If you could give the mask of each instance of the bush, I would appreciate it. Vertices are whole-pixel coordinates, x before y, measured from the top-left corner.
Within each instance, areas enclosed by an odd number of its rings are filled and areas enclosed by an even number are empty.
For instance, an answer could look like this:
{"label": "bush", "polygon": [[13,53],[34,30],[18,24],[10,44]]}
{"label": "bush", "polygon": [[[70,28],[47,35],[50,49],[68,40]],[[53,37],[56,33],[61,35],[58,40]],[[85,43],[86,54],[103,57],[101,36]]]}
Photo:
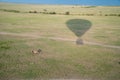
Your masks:
{"label": "bush", "polygon": [[105,16],[108,16],[108,14],[105,14]]}
{"label": "bush", "polygon": [[51,12],[48,14],[56,14],[56,12]]}
{"label": "bush", "polygon": [[37,13],[37,11],[29,11],[29,13]]}
{"label": "bush", "polygon": [[108,16],[117,16],[117,14],[111,14]]}
{"label": "bush", "polygon": [[32,13],[32,11],[29,11],[29,13]]}
{"label": "bush", "polygon": [[35,13],[37,13],[37,11],[32,12]]}
{"label": "bush", "polygon": [[19,13],[21,12],[17,10],[10,10],[4,9],[0,9],[1,10],[6,12],[10,12]]}
{"label": "bush", "polygon": [[86,14],[86,16],[94,16],[94,14]]}
{"label": "bush", "polygon": [[46,12],[47,10],[48,9],[44,9],[42,10]]}
{"label": "bush", "polygon": [[67,12],[64,14],[69,15],[70,15],[70,12]]}

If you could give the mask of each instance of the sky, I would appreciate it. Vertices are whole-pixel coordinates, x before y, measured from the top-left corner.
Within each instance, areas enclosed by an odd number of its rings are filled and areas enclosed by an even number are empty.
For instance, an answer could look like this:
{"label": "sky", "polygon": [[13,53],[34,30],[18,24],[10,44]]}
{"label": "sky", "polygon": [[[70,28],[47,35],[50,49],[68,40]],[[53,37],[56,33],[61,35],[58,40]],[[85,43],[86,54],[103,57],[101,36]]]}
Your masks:
{"label": "sky", "polygon": [[65,4],[78,5],[105,5],[116,6],[120,6],[120,0],[0,0],[0,2],[8,2],[21,3],[34,4]]}

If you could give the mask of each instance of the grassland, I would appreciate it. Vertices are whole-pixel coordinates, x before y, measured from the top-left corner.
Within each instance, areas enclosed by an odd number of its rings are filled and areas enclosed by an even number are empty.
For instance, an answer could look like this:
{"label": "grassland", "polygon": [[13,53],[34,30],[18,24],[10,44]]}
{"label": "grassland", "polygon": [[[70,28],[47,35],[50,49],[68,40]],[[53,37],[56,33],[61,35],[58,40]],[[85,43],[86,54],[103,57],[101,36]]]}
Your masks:
{"label": "grassland", "polygon": [[[119,73],[120,75],[120,49],[108,48],[103,46],[87,45],[88,44],[80,45],[76,45],[76,40],[81,39],[84,41],[94,42],[102,44],[117,46],[120,46],[120,21],[120,17],[116,16],[90,16],[68,15],[61,15],[55,14],[57,15],[39,14],[35,14],[27,13],[31,10],[42,11],[40,10],[46,9],[49,11],[54,11],[57,13],[64,13],[68,11],[73,14],[84,13],[94,13],[99,14],[99,11],[102,11],[103,14],[120,14],[120,7],[104,7],[98,6],[89,8],[84,6],[79,6],[45,5],[38,5],[12,4],[0,3],[0,59],[0,80],[11,79],[15,79],[13,80],[22,79],[77,79],[85,79],[89,80],[93,79],[98,80],[119,80],[120,78]],[[42,50],[42,54],[34,55],[30,52],[34,49],[39,49],[40,47]],[[17,10],[21,13],[8,12],[10,10]],[[68,38],[68,42],[63,40]],[[51,37],[56,38],[56,39],[51,39]],[[3,11],[3,9],[9,10]],[[59,38],[64,39],[62,40],[58,39]],[[69,40],[75,40],[73,42]]]}
{"label": "grassland", "polygon": [[[120,7],[118,6],[104,6],[106,7],[102,6],[83,6],[69,5],[39,5],[35,4],[37,5],[22,4],[14,4],[10,3],[12,4],[8,3],[9,4],[5,3],[0,3],[0,8],[2,9],[13,10],[17,10],[21,12],[27,12],[31,11],[44,12],[44,10],[48,12],[49,12],[64,13],[69,11],[71,15],[72,14],[93,14],[97,15],[104,14],[102,15],[109,14],[120,14]],[[18,7],[15,7],[16,6]]]}

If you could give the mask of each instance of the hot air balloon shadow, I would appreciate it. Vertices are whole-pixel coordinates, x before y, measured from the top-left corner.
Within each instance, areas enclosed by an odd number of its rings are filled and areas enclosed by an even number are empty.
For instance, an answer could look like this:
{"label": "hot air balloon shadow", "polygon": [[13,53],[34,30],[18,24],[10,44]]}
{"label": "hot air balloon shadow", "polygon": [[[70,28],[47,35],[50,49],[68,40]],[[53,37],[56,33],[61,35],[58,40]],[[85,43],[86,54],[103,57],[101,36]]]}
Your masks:
{"label": "hot air balloon shadow", "polygon": [[67,27],[79,38],[76,40],[76,44],[81,45],[79,44],[84,44],[83,40],[80,38],[91,28],[92,24],[89,20],[81,19],[71,19],[66,22]]}

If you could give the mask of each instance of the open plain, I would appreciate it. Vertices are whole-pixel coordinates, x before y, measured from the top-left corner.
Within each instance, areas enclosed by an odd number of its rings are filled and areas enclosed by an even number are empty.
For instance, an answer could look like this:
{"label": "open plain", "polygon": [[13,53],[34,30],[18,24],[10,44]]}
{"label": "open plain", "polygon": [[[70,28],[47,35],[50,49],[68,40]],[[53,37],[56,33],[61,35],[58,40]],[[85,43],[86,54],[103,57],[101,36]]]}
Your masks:
{"label": "open plain", "polygon": [[[0,80],[5,80],[34,79],[70,79],[93,80],[119,80],[120,78],[120,6],[89,6],[67,5],[38,5],[18,4],[4,3],[0,3]],[[43,53],[37,54],[32,54],[32,50],[36,50],[41,49]]]}

